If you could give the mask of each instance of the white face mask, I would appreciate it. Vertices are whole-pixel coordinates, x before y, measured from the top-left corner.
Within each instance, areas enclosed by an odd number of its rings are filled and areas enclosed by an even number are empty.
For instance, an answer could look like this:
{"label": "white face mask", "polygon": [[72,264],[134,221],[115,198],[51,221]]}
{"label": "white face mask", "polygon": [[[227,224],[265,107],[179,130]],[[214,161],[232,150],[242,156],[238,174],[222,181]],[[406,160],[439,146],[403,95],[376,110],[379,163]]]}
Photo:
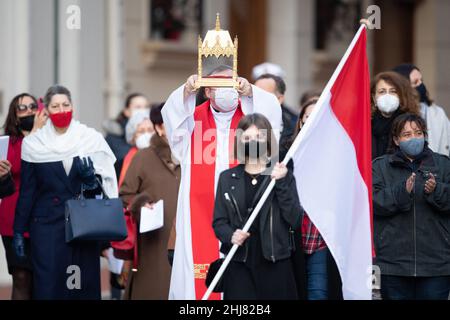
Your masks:
{"label": "white face mask", "polygon": [[136,146],[138,149],[142,149],[146,148],[150,146],[150,142],[151,138],[153,135],[153,133],[149,133],[147,132],[145,133],[140,135],[136,140]]}
{"label": "white face mask", "polygon": [[390,94],[385,94],[383,95],[378,97],[376,102],[377,106],[377,107],[381,112],[388,113],[388,114],[393,112],[397,110],[399,106],[400,102],[398,97],[394,95]]}
{"label": "white face mask", "polygon": [[239,101],[239,96],[237,90],[233,88],[218,88],[215,92],[215,96],[214,100],[216,105],[220,110],[218,111],[224,112],[228,112],[233,110],[237,108]]}
{"label": "white face mask", "polygon": [[134,109],[131,111],[131,115],[130,118],[134,116],[136,114],[141,113],[146,115],[149,116],[150,110],[149,108],[136,108],[138,109]]}

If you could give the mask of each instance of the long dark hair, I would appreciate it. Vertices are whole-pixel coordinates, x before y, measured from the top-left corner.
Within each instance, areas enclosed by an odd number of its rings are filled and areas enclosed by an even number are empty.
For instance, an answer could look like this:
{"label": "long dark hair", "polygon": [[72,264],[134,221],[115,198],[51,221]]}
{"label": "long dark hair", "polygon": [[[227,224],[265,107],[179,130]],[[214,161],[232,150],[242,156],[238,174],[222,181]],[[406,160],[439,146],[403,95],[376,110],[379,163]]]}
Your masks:
{"label": "long dark hair", "polygon": [[241,140],[242,133],[252,126],[254,125],[257,129],[262,130],[266,130],[267,134],[267,155],[269,156],[278,154],[278,146],[273,132],[272,127],[268,119],[264,115],[257,113],[253,113],[245,116],[239,121],[234,141],[234,150],[233,150],[235,158],[241,163],[245,163],[245,159],[237,150],[243,150],[243,144]]}
{"label": "long dark hair", "polygon": [[319,98],[312,98],[308,100],[302,105],[300,114],[299,115],[296,125],[294,133],[294,139],[298,134],[303,124],[302,120],[309,106],[314,105],[318,102]]}
{"label": "long dark hair", "polygon": [[28,93],[22,93],[15,96],[10,103],[7,116],[3,127],[6,135],[8,135],[12,138],[12,142],[16,141],[23,136],[18,124],[19,120],[16,114],[16,109],[20,102],[24,97],[30,97],[33,101],[33,102],[37,104],[37,101],[35,97]]}
{"label": "long dark hair", "polygon": [[[410,74],[415,70],[416,70],[420,72],[422,71],[416,66],[412,64],[408,63],[404,63],[393,68],[392,70],[400,74],[405,77],[409,82],[410,80]],[[432,100],[428,91],[428,89],[425,94],[425,103],[429,106],[433,105],[433,100]]]}
{"label": "long dark hair", "polygon": [[376,87],[378,83],[382,80],[391,85],[395,88],[399,97],[400,103],[399,109],[405,113],[419,114],[420,112],[419,96],[415,89],[411,87],[409,80],[407,80],[402,76],[396,72],[390,71],[386,71],[388,72],[383,72],[376,75],[371,84],[371,106],[372,118],[377,111],[375,98],[376,92]]}
{"label": "long dark hair", "polygon": [[298,117],[292,136],[288,139],[286,141],[284,145],[285,148],[288,149],[290,148],[300,131],[302,126],[303,126],[302,119],[305,114],[307,109],[312,105],[316,104],[318,102],[319,98],[313,97],[306,101],[301,107],[301,111]]}

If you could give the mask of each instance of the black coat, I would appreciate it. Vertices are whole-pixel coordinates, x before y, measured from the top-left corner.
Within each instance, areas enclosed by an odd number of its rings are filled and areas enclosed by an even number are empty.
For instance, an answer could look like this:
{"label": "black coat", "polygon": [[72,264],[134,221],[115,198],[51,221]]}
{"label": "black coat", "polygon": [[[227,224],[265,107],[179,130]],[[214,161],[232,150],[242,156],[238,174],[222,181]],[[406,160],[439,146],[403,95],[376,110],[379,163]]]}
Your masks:
{"label": "black coat", "polygon": [[114,165],[116,173],[117,179],[118,181],[120,176],[123,164],[124,159],[128,153],[132,146],[127,143],[125,136],[125,129],[128,119],[123,116],[113,122],[122,130],[118,130],[118,132],[114,132],[114,130],[109,130],[109,128],[105,128],[106,134],[105,140],[111,149],[113,153],[117,160]]}
{"label": "black coat", "polygon": [[2,178],[0,178],[0,199],[12,195],[15,191],[15,185],[11,174],[9,174]]}
{"label": "black coat", "polygon": [[[282,115],[283,129],[281,133],[279,145],[281,150],[285,147],[290,143],[295,132],[296,122],[297,124],[298,115],[297,115],[289,109],[289,108],[282,104],[281,106],[282,110]],[[280,161],[284,159],[282,158],[281,157]]]}
{"label": "black coat", "polygon": [[372,126],[372,159],[374,159],[388,153],[388,149],[391,138],[391,130],[392,124],[396,117],[404,113],[404,112],[399,109],[397,109],[390,118],[384,117],[378,110],[374,113],[371,124]]}
{"label": "black coat", "polygon": [[[373,161],[373,196],[374,218],[374,240],[377,258],[375,262],[380,268],[382,274],[401,276],[450,276],[450,159],[446,156],[435,153],[426,147],[424,152],[412,163],[403,156],[401,152],[380,157]],[[427,179],[428,171],[435,175],[437,183],[435,190],[430,194],[424,193],[424,184]],[[416,173],[415,187],[411,195],[407,193],[405,184],[412,171]]]}
{"label": "black coat", "polygon": [[[293,230],[300,226],[303,211],[298,198],[294,176],[289,170],[287,176],[278,180],[260,212],[259,231],[262,247],[262,251],[264,258],[273,262],[288,258],[295,249],[293,238]],[[247,211],[245,192],[244,165],[240,165],[222,172],[219,178],[215,201],[213,226],[216,236],[221,242],[221,252],[225,254],[232,248],[231,237],[236,229],[242,229],[246,221]],[[242,262],[246,260],[247,248],[246,243],[238,250],[232,260]],[[259,191],[263,191],[266,189],[261,187]],[[269,182],[269,178],[264,181]],[[257,194],[255,198],[259,198]]]}

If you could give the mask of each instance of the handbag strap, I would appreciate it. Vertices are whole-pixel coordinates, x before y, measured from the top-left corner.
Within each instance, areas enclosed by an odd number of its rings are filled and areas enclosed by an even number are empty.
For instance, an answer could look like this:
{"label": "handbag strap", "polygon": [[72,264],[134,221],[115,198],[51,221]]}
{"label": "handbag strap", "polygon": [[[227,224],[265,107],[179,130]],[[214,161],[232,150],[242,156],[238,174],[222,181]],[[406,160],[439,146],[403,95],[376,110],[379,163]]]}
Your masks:
{"label": "handbag strap", "polygon": [[104,199],[108,200],[110,199],[106,192],[105,191],[101,182],[97,176],[96,175],[96,179],[101,190],[103,194]]}
{"label": "handbag strap", "polygon": [[[99,186],[103,194],[103,198],[107,200],[109,200],[110,199],[106,192],[105,191],[101,182],[97,176],[95,176]],[[80,200],[84,200],[85,199],[84,194],[85,188],[83,187],[84,185],[85,184],[81,183],[81,187]]]}

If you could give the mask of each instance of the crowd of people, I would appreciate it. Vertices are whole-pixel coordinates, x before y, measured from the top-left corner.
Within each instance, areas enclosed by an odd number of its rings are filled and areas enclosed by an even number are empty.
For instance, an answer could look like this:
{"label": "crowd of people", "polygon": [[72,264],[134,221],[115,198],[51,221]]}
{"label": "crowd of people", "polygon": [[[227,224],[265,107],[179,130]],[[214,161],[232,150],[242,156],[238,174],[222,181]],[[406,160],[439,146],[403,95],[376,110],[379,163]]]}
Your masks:
{"label": "crowd of people", "polygon": [[[69,89],[59,85],[50,86],[42,100],[23,92],[12,99],[3,129],[9,140],[7,160],[0,160],[0,232],[12,281],[12,299],[101,299],[100,258],[110,259],[109,250],[123,262],[120,273],[111,273],[111,285],[119,291],[121,299],[199,299],[205,294],[209,268],[227,254],[233,245],[240,246],[211,298],[216,299],[302,299],[315,300],[342,299],[341,284],[337,267],[324,239],[301,205],[294,178],[292,161],[285,165],[281,162],[319,100],[320,91],[312,90],[302,95],[298,111],[285,105],[286,85],[283,74],[262,73],[254,76],[254,84],[240,77],[236,88],[210,87],[197,88],[195,75],[191,76],[162,103],[153,104],[140,92],[128,96],[118,117],[102,123],[106,136],[72,118],[74,107]],[[443,108],[435,104],[426,87],[420,69],[412,64],[403,64],[374,76],[371,85],[373,182],[373,237],[376,255],[373,263],[381,269],[381,299],[448,299],[450,290],[450,123]],[[121,198],[128,234],[124,241],[65,241],[65,202],[79,197],[80,193],[86,198]],[[139,230],[142,207],[152,210],[162,199],[164,222],[161,228],[143,234]],[[242,229],[271,179],[275,185],[248,233]],[[67,268],[74,265],[81,269],[81,285],[74,289],[67,285]],[[209,77],[232,78],[232,70],[224,65],[210,72]]]}

